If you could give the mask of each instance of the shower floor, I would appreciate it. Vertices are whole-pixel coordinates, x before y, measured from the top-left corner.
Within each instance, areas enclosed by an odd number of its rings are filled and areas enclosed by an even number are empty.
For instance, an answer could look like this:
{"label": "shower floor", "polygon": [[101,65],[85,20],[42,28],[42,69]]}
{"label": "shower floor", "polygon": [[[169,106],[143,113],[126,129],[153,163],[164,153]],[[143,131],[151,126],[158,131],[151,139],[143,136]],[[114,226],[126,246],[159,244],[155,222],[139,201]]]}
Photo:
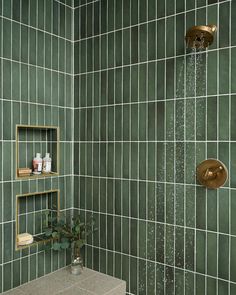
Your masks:
{"label": "shower floor", "polygon": [[26,284],[4,293],[4,294],[9,295],[25,295],[23,294],[32,295],[60,294],[71,295],[124,295],[126,291],[126,283],[123,281],[101,273],[93,271],[89,269],[85,268],[82,274],[78,276],[72,275],[69,272],[68,268],[64,268],[36,280],[30,282]]}

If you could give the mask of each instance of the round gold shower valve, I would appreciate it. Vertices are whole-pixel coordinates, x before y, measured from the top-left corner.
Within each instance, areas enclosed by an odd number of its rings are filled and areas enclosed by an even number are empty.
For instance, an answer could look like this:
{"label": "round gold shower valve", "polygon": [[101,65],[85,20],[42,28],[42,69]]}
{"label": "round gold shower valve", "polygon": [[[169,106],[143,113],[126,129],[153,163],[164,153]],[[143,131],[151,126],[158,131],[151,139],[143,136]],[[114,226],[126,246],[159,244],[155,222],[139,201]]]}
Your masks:
{"label": "round gold shower valve", "polygon": [[197,167],[197,178],[200,184],[201,184],[211,189],[216,189],[224,185],[226,182],[228,178],[228,171],[225,165],[220,161],[216,159],[207,159],[200,163]]}

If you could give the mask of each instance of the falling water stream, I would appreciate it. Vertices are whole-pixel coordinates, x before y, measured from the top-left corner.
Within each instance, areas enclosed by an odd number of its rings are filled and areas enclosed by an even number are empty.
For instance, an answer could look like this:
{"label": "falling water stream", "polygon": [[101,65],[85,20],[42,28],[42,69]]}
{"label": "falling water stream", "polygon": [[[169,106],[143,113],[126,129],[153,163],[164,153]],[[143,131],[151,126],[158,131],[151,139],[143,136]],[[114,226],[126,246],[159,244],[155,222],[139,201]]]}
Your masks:
{"label": "falling water stream", "polygon": [[[169,146],[167,152],[167,157],[173,157],[175,160],[175,183],[181,182],[182,183],[191,181],[191,183],[195,183],[195,165],[196,145],[194,145],[195,135],[197,132],[196,120],[197,113],[204,113],[206,104],[205,100],[206,92],[206,58],[207,50],[192,48],[191,53],[184,57],[179,71],[176,75],[176,81],[175,114],[175,118],[173,122],[173,127],[175,130],[174,143]],[[176,248],[176,241],[184,238],[179,233],[169,227],[164,236],[165,249],[167,249],[164,254],[166,260],[181,257]],[[170,208],[166,210],[172,210],[175,217],[180,215],[181,209],[176,201],[176,195],[178,194],[174,189],[165,191],[165,202],[172,203]],[[164,274],[166,289],[168,284],[174,284],[174,273],[168,274]],[[195,150],[188,155],[188,163],[186,159],[186,146],[191,140]],[[166,137],[170,139],[173,135],[172,130],[167,131]],[[185,261],[187,263],[191,263],[191,256],[190,258],[186,252]],[[184,174],[186,174],[186,166],[188,166],[188,181],[184,180]],[[185,284],[186,288],[191,288],[191,281],[188,285],[188,280],[186,277]],[[194,246],[194,240],[188,241],[188,245],[193,248]],[[179,222],[184,223],[184,216],[182,216]],[[187,135],[186,128],[192,131]],[[166,171],[168,179],[169,171]],[[192,220],[194,223],[194,216],[192,216]],[[183,164],[187,162],[185,167]],[[179,196],[182,192],[178,192]],[[191,201],[188,201],[189,206]],[[194,201],[192,205],[194,208]]]}

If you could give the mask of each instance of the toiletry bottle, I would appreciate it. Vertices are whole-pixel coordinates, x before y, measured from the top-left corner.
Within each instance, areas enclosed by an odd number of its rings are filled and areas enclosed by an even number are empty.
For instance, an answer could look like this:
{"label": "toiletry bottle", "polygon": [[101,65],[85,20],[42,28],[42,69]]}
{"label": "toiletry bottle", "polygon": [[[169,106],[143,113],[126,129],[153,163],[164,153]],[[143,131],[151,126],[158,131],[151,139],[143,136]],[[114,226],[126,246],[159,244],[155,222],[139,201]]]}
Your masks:
{"label": "toiletry bottle", "polygon": [[50,158],[50,154],[48,153],[46,153],[45,157],[43,159],[43,173],[50,173],[51,171],[51,167],[52,159]]}
{"label": "toiletry bottle", "polygon": [[33,160],[33,174],[41,174],[42,172],[42,160],[41,155],[40,153],[36,153],[36,157]]}

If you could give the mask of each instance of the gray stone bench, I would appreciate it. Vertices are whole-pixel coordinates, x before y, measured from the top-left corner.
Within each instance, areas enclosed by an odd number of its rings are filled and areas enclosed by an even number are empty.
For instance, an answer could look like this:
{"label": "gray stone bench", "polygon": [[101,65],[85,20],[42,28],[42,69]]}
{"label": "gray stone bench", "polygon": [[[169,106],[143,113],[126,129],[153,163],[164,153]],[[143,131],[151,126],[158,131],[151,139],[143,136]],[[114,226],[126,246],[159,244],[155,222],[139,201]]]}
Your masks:
{"label": "gray stone bench", "polygon": [[126,283],[123,281],[107,275],[85,268],[84,269],[82,274],[78,276],[72,275],[69,272],[68,268],[64,268],[57,271],[23,285],[12,290],[4,293],[4,294],[9,295],[44,295],[48,294],[52,295],[56,294],[75,295],[122,295],[126,294]]}

